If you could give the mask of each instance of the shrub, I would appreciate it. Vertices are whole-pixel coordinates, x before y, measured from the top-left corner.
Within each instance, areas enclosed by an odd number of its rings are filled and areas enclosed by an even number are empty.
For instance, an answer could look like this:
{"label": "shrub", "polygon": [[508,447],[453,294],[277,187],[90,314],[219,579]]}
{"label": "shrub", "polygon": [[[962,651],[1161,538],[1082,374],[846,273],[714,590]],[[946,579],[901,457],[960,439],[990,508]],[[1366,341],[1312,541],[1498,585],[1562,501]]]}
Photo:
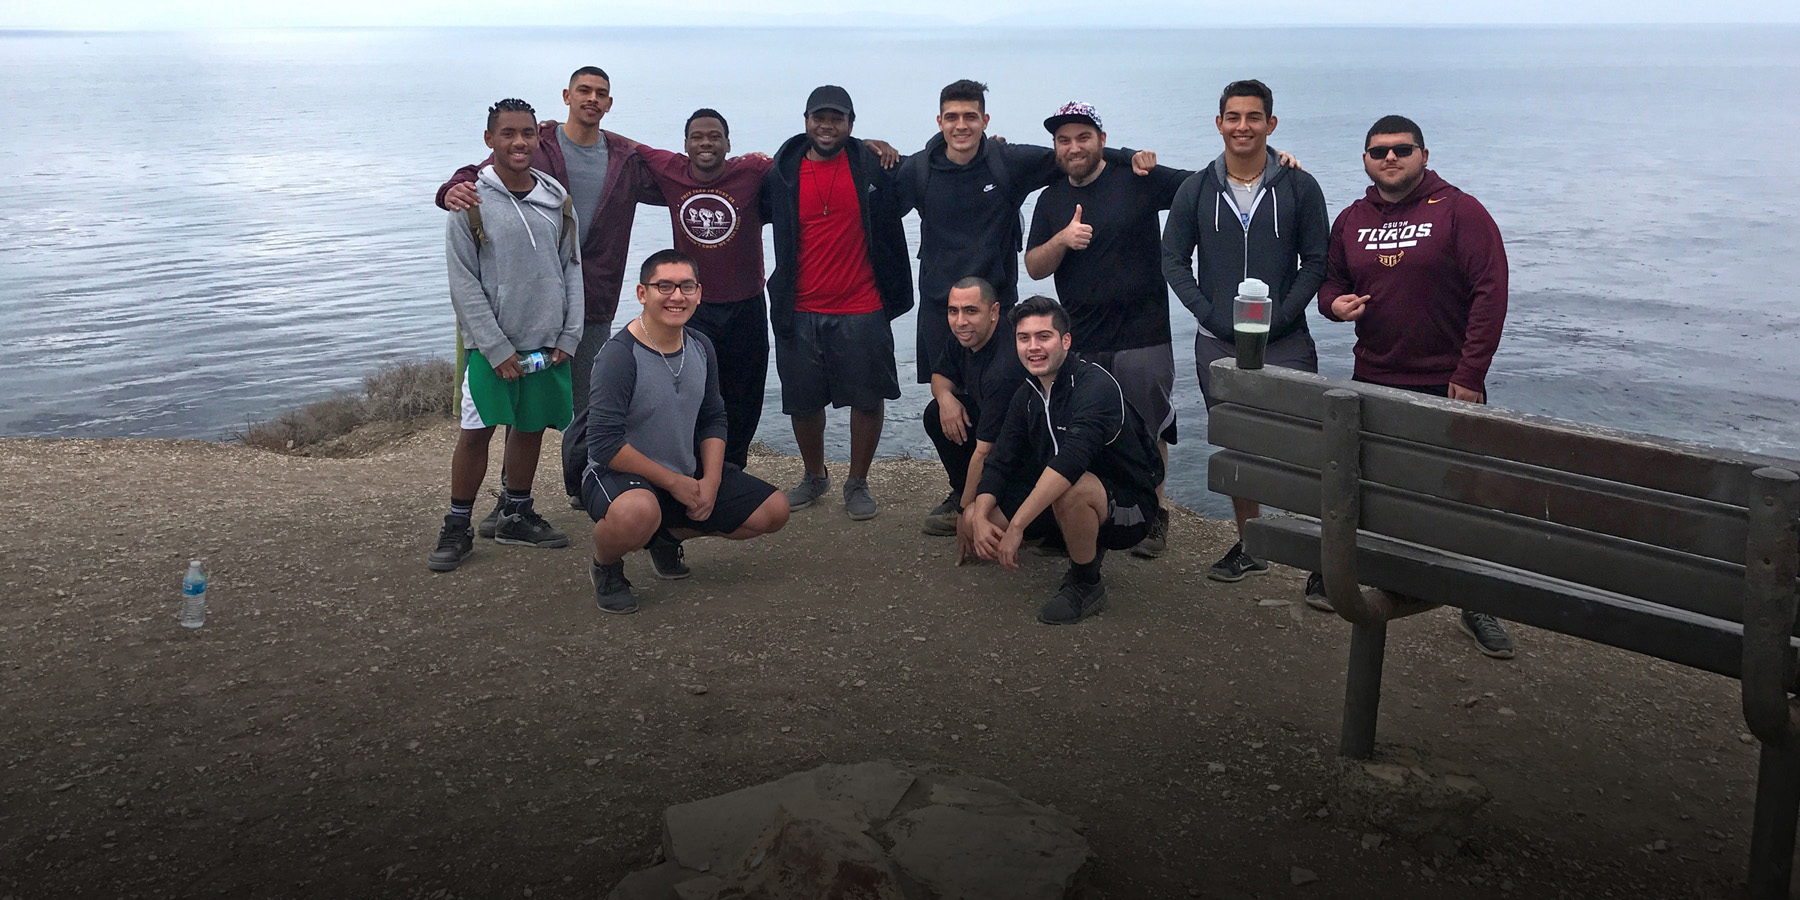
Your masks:
{"label": "shrub", "polygon": [[377,422],[403,422],[425,417],[449,417],[452,413],[455,367],[447,360],[436,359],[388,364],[364,379],[361,394],[342,390],[329,397],[248,427],[238,438],[245,445],[278,452],[288,452],[337,439],[366,424]]}

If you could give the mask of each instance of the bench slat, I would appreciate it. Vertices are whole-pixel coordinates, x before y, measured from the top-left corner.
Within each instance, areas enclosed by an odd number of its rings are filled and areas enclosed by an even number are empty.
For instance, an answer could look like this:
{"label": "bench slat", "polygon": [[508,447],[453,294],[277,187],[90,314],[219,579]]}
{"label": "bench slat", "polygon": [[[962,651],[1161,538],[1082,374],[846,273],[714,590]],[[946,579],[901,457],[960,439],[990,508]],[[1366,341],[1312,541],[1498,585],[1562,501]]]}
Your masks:
{"label": "bench slat", "polygon": [[[1364,480],[1437,497],[1742,565],[1747,541],[1747,524],[1744,510],[1715,502],[1402,440],[1365,434],[1360,452]],[[1324,438],[1318,423],[1226,402],[1209,411],[1208,440],[1217,446],[1319,470],[1324,458]]]}
{"label": "bench slat", "polygon": [[1215,362],[1211,369],[1216,399],[1318,422],[1324,409],[1323,392],[1332,387],[1351,387],[1362,395],[1363,432],[1574,473],[1740,507],[1746,507],[1752,490],[1750,472],[1765,465],[1795,471],[1800,462],[1738,452],[1448,400],[1367,384],[1346,385],[1315,374],[1274,367],[1241,373],[1230,359]]}
{"label": "bench slat", "polygon": [[[1364,483],[1359,540],[1380,535],[1442,549],[1449,553],[1486,559],[1505,566],[1720,619],[1740,622],[1745,591],[1742,566],[1430,497],[1383,485]],[[1321,510],[1320,475],[1315,470],[1224,449],[1214,454],[1209,465],[1209,489],[1223,494],[1254,500],[1281,509],[1317,518]],[[1317,566],[1316,557],[1303,565]]]}
{"label": "bench slat", "polygon": [[[1733,678],[1741,678],[1742,627],[1735,622],[1685,611],[1661,608],[1627,596],[1575,585],[1406,542],[1360,534],[1357,559],[1359,581],[1370,585],[1605,644]],[[1246,550],[1259,557],[1301,567],[1318,558],[1320,526],[1316,521],[1285,517],[1253,519],[1245,527]]]}

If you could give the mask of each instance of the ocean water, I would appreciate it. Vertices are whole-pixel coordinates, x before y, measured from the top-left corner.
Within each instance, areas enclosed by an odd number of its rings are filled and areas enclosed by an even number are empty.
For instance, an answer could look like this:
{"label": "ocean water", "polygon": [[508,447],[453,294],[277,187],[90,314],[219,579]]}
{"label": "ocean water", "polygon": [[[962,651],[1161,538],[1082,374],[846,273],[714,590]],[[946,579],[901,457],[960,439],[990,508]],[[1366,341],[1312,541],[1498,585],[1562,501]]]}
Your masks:
{"label": "ocean water", "polygon": [[[937,88],[962,76],[990,84],[991,134],[1043,143],[1040,119],[1069,98],[1097,104],[1112,143],[1157,150],[1164,163],[1193,169],[1220,152],[1211,117],[1223,83],[1258,76],[1276,90],[1276,145],[1294,153],[1321,182],[1333,215],[1364,190],[1359,147],[1368,122],[1395,111],[1421,122],[1437,172],[1485,202],[1504,232],[1512,270],[1511,312],[1489,383],[1495,405],[1778,455],[1800,456],[1800,143],[1800,27],[1328,29],[1181,31],[908,31],[696,29],[281,31],[188,33],[0,33],[0,93],[11,127],[0,131],[0,262],[0,435],[219,437],[345,386],[386,361],[450,354],[453,337],[434,188],[457,166],[480,158],[485,106],[502,96],[526,97],[547,117],[564,118],[558,92],[574,67],[596,63],[611,73],[617,104],[603,126],[654,145],[678,147],[685,115],[698,106],[718,107],[732,122],[735,152],[770,151],[799,128],[804,95],[817,83],[843,83],[858,103],[857,134],[916,150],[932,133]],[[1205,419],[1192,369],[1193,318],[1173,300],[1181,442],[1172,451],[1170,492],[1176,500],[1220,516],[1227,505],[1205,491]],[[933,455],[917,419],[929,394],[911,383],[889,408],[882,454]],[[1348,375],[1352,332],[1314,316],[1323,371]],[[640,208],[631,260],[669,244],[666,211]],[[759,438],[792,452],[771,369],[770,397]],[[903,374],[911,368],[911,315],[895,322]],[[845,457],[846,418],[833,414],[831,454]]]}

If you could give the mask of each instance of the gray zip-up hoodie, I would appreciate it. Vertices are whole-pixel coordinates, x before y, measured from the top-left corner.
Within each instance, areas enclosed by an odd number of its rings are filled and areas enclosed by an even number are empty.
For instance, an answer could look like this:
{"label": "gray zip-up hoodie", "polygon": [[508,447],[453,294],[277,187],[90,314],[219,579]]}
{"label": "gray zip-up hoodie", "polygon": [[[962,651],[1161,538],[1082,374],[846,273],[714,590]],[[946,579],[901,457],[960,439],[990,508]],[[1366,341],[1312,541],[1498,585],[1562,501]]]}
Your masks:
{"label": "gray zip-up hoodie", "polygon": [[514,354],[552,347],[574,355],[583,333],[584,301],[578,243],[564,238],[562,211],[566,191],[553,177],[533,169],[538,184],[524,200],[515,199],[490,165],[481,169],[476,181],[487,241],[477,246],[466,213],[449,212],[446,235],[448,272],[452,304],[465,341],[496,368]]}
{"label": "gray zip-up hoodie", "polygon": [[1276,152],[1270,149],[1255,197],[1249,208],[1240,209],[1230,191],[1224,155],[1188,178],[1175,195],[1163,234],[1163,274],[1180,301],[1196,316],[1203,330],[1228,343],[1233,339],[1233,299],[1240,281],[1254,277],[1268,284],[1275,302],[1270,342],[1307,329],[1305,311],[1325,278],[1330,226],[1321,189],[1310,173],[1280,166]]}

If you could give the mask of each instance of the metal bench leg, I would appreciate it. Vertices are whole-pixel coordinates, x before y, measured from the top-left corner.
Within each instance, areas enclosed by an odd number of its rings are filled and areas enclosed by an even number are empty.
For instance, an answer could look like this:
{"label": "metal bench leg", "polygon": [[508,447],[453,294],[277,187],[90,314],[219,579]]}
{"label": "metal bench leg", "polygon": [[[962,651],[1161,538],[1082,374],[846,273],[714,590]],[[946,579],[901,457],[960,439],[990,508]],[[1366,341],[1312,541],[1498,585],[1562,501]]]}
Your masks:
{"label": "metal bench leg", "polygon": [[1354,624],[1352,628],[1340,746],[1340,755],[1354,759],[1368,759],[1373,753],[1378,714],[1387,627],[1385,621],[1372,624]]}
{"label": "metal bench leg", "polygon": [[1794,858],[1797,814],[1800,810],[1800,753],[1764,744],[1761,751],[1748,875],[1751,900],[1789,900]]}

